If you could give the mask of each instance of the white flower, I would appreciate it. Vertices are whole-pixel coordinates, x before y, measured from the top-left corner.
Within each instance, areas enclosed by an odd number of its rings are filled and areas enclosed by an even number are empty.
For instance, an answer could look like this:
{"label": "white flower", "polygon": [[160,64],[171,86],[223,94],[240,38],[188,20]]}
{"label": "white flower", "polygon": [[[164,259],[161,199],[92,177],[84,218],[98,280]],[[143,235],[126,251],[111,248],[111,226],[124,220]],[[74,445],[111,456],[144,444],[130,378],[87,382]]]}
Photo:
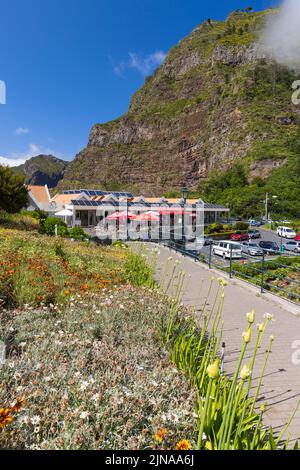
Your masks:
{"label": "white flower", "polygon": [[82,412],[80,415],[80,419],[83,419],[84,420],[88,418],[89,416],[89,412]]}
{"label": "white flower", "polygon": [[41,422],[41,420],[40,416],[37,415],[31,418],[31,423],[36,426],[37,425]]}
{"label": "white flower", "polygon": [[83,391],[84,391],[89,387],[89,383],[88,381],[84,381],[82,382],[81,382],[80,386],[80,390]]}
{"label": "white flower", "polygon": [[272,314],[268,313],[267,312],[264,316],[264,318],[265,318],[269,321],[271,322],[274,321],[274,318]]}
{"label": "white flower", "polygon": [[95,402],[99,401],[101,397],[99,393],[98,393],[94,395],[92,395],[94,396],[90,399]]}

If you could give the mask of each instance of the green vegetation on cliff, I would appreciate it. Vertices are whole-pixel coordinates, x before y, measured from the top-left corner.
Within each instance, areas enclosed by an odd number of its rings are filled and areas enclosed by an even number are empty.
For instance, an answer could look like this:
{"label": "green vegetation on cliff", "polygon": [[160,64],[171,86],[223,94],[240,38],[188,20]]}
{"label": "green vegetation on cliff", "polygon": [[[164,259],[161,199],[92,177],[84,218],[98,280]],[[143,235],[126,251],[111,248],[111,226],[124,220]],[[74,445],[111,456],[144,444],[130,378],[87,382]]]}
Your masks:
{"label": "green vegetation on cliff", "polygon": [[[244,11],[233,12],[225,21],[206,20],[170,51],[164,63],[152,76],[147,78],[144,85],[133,97],[127,114],[110,123],[94,126],[91,132],[88,146],[76,158],[66,171],[61,187],[73,186],[75,181],[82,186],[87,184],[108,189],[125,188],[146,195],[157,195],[178,190],[184,181],[198,194],[203,195],[207,200],[229,204],[235,211],[255,215],[261,211],[261,201],[266,190],[284,195],[287,213],[297,217],[300,182],[299,170],[300,148],[300,133],[299,110],[291,103],[292,83],[298,78],[295,73],[266,58],[259,45],[260,33],[266,19],[277,10],[267,10],[262,12]],[[226,183],[231,171],[235,173],[236,165],[241,166],[244,176],[233,184]]]}

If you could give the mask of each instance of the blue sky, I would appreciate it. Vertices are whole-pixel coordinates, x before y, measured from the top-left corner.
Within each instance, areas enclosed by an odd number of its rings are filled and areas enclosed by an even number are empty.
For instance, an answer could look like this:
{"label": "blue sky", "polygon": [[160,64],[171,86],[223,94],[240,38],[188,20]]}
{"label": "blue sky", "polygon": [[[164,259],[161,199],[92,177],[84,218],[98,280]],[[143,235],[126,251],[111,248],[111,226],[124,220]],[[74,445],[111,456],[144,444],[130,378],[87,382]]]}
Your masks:
{"label": "blue sky", "polygon": [[86,145],[90,128],[95,123],[111,120],[125,113],[131,96],[143,83],[145,76],[160,64],[166,52],[206,18],[224,19],[232,10],[250,5],[257,10],[278,4],[277,0],[243,0],[216,0],[212,1],[188,0],[9,0],[0,0],[1,27],[0,32],[0,80],[6,83],[6,105],[0,105],[0,161],[21,162],[25,159],[40,153],[52,153],[66,159],[71,159]]}

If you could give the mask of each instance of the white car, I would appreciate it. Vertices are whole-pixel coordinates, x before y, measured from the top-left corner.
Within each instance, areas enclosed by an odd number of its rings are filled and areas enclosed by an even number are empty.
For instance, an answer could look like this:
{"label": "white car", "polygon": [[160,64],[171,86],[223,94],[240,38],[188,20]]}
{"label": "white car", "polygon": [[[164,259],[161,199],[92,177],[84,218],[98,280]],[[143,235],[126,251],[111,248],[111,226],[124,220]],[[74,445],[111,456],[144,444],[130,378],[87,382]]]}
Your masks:
{"label": "white car", "polygon": [[217,255],[221,256],[225,259],[230,259],[231,257],[235,259],[241,259],[242,257],[242,245],[236,242],[224,241],[219,241],[214,244],[212,250],[213,255]]}
{"label": "white car", "polygon": [[296,236],[297,235],[295,231],[289,227],[278,227],[277,231],[277,235],[284,238],[290,239],[294,239]]}
{"label": "white car", "polygon": [[291,251],[295,253],[300,253],[300,241],[290,241],[286,243],[285,243],[284,247],[286,251]]}

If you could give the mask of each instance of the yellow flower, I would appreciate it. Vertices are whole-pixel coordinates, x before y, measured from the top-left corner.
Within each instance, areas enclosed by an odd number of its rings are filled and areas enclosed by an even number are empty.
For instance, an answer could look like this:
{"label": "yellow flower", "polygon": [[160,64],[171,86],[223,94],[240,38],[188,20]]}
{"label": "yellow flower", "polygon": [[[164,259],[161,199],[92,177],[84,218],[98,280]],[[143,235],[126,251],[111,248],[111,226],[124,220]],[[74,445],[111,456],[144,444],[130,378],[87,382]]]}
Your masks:
{"label": "yellow flower", "polygon": [[156,434],[155,433],[154,438],[157,442],[162,443],[165,438],[166,434],[167,434],[167,430],[164,428],[159,430],[158,430]]}
{"label": "yellow flower", "polygon": [[176,449],[176,450],[181,451],[187,450],[191,450],[192,448],[191,443],[187,440],[182,440],[177,444]]}
{"label": "yellow flower", "polygon": [[245,381],[246,380],[250,377],[251,373],[251,372],[248,366],[245,364],[241,370],[240,375],[241,380]]}
{"label": "yellow flower", "polygon": [[270,339],[272,343],[275,339],[275,336],[273,335],[272,336],[271,334]]}
{"label": "yellow flower", "polygon": [[11,415],[11,409],[9,408],[5,408],[7,409],[2,408],[1,410],[0,408],[0,428],[4,429],[7,425],[11,424],[11,423],[13,419]]}
{"label": "yellow flower", "polygon": [[265,329],[265,324],[263,323],[259,323],[261,324],[257,324],[257,329],[259,333],[263,333]]}
{"label": "yellow flower", "polygon": [[247,318],[249,323],[252,324],[254,323],[255,319],[255,310],[251,310],[253,311],[247,313]]}
{"label": "yellow flower", "polygon": [[220,359],[218,358],[213,364],[209,365],[207,369],[207,373],[210,378],[214,380],[218,378],[220,375]]}
{"label": "yellow flower", "polygon": [[205,444],[205,449],[211,451],[213,450],[213,447],[210,441],[207,441]]}
{"label": "yellow flower", "polygon": [[245,332],[244,332],[242,336],[243,336],[244,341],[246,344],[250,343],[251,339],[251,330],[250,328]]}
{"label": "yellow flower", "polygon": [[265,404],[263,404],[260,408],[261,412],[264,413],[265,413],[267,409],[267,405]]}

